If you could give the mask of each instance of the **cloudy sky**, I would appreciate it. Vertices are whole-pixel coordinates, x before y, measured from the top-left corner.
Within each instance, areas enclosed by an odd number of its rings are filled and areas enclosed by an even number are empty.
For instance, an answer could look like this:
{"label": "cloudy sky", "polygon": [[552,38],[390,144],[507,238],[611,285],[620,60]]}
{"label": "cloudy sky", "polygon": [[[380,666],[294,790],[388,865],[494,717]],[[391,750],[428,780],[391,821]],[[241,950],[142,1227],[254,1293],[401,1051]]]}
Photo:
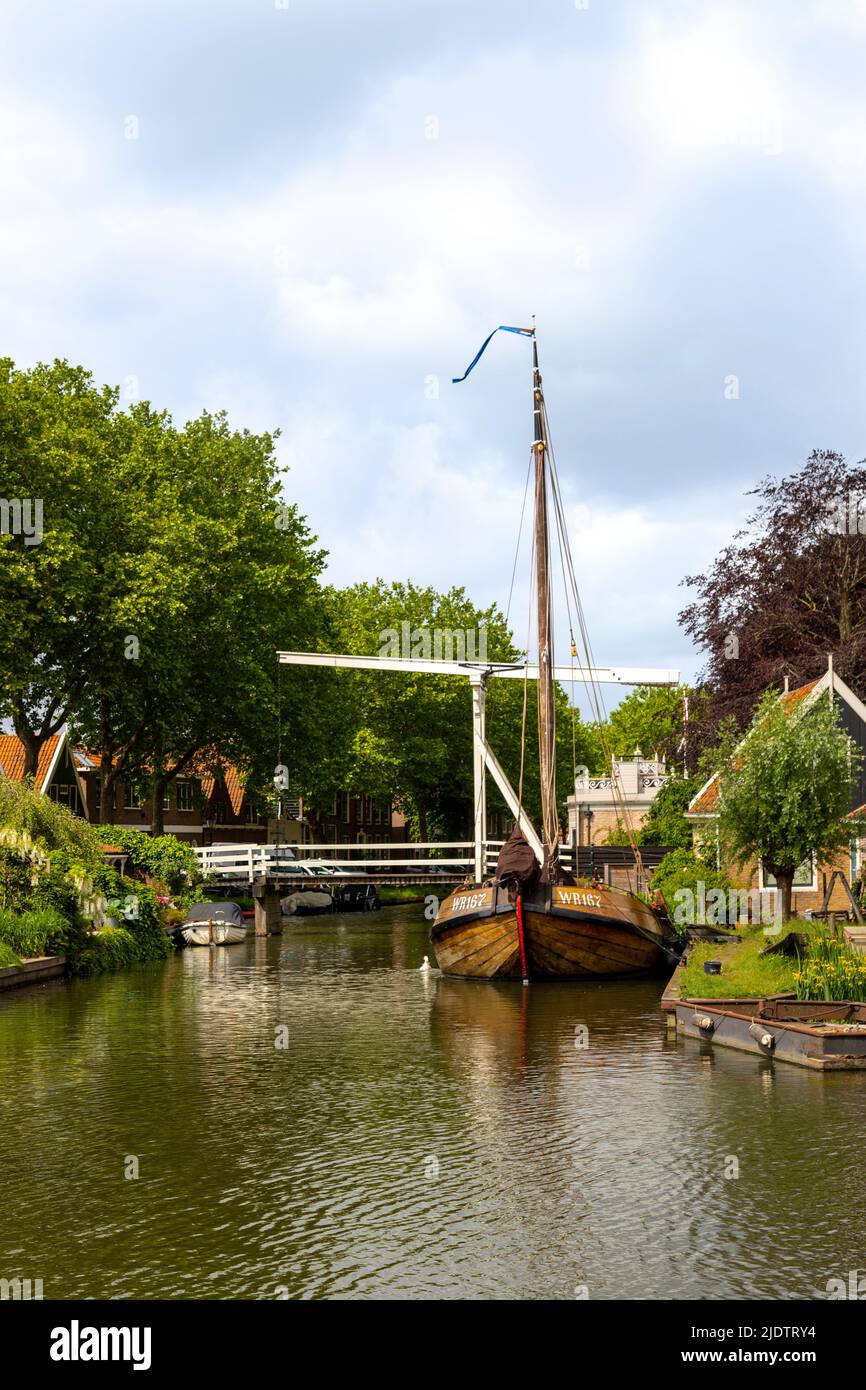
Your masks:
{"label": "cloudy sky", "polygon": [[862,457],[866,215],[865,0],[762,0],[762,4],[679,0],[437,0],[67,0],[63,5],[4,0],[0,9],[0,320],[3,352],[22,364],[65,355],[182,418],[224,406],[237,426],[280,428],[289,489],[330,551],[335,583],[377,576],[465,586],[479,602],[506,601],[531,433],[528,343],[500,334],[467,384],[450,385],[494,325],[537,321],[547,397],[578,571],[598,661],[696,668],[696,656],[676,625],[682,575],[706,565],[745,513],[744,491],[766,472],[790,471],[816,445]]}

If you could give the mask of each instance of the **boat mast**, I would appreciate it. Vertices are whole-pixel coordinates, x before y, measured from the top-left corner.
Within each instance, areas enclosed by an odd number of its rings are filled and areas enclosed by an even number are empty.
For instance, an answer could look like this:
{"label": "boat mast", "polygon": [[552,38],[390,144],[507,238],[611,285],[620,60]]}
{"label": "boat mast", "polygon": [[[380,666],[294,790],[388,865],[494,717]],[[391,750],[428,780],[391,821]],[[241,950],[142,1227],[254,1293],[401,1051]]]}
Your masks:
{"label": "boat mast", "polygon": [[545,858],[544,877],[549,879],[555,876],[558,858],[559,832],[556,792],[556,741],[554,687],[554,659],[551,606],[550,557],[547,503],[547,440],[541,375],[539,368],[537,342],[533,327],[533,385],[535,480],[535,570],[537,609],[538,676],[538,702],[541,798]]}

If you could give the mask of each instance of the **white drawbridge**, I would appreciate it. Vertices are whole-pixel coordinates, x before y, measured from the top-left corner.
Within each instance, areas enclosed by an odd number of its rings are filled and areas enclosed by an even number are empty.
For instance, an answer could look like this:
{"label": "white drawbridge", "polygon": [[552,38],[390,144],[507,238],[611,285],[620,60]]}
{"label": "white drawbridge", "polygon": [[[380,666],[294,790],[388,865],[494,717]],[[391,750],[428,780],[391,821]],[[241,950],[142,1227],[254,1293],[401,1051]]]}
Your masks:
{"label": "white drawbridge", "polygon": [[[485,717],[486,686],[489,678],[538,679],[538,666],[525,663],[499,663],[317,653],[278,652],[278,662],[291,665],[371,670],[462,677],[469,680],[472,690],[474,797],[474,872],[476,882],[481,882],[486,875],[486,773],[490,774],[541,864],[544,859],[541,841],[520,805],[517,797],[486,738]],[[564,684],[576,682],[628,686],[677,686],[680,679],[679,671],[637,667],[584,667],[576,665],[554,665],[553,679]]]}

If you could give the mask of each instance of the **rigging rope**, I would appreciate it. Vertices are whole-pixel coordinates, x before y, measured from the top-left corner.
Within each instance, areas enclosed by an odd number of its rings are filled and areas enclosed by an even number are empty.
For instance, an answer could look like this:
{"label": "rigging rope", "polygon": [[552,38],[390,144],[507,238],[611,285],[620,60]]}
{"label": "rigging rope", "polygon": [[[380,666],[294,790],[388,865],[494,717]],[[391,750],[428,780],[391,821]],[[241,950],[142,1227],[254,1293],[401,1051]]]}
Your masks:
{"label": "rigging rope", "polygon": [[[601,692],[592,674],[594,657],[576,579],[554,451],[551,439],[546,403],[542,397],[542,406],[545,435],[550,462],[550,484],[567,605],[572,652],[572,670],[575,646],[571,620],[570,590],[585,657],[584,687],[589,698],[606,766],[610,775],[612,796],[616,809],[633,852],[639,887],[645,883],[645,872],[630,811],[622,792],[606,730],[606,713]],[[573,741],[573,761],[577,761]]]}

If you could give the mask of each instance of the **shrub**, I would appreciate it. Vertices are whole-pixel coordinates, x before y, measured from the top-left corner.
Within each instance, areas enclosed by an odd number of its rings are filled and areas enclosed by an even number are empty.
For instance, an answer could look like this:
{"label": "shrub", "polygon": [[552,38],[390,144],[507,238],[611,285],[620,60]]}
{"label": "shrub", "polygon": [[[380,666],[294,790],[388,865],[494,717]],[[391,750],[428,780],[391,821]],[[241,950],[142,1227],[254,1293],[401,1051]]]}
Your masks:
{"label": "shrub", "polygon": [[74,867],[92,873],[104,863],[101,834],[96,827],[36,790],[31,779],[18,783],[2,778],[0,782],[0,826],[27,832],[52,859],[52,866],[67,870]]}
{"label": "shrub", "polygon": [[100,932],[89,937],[87,944],[78,957],[76,963],[76,973],[87,976],[108,970],[124,968],[134,964],[140,959],[136,942],[131,933],[123,928],[105,927]]}
{"label": "shrub", "polygon": [[665,856],[654,873],[650,885],[653,892],[660,891],[664,899],[671,921],[676,928],[684,932],[687,926],[704,920],[709,914],[698,910],[693,913],[694,923],[682,919],[681,905],[689,899],[677,898],[677,894],[692,893],[692,903],[696,905],[715,889],[727,894],[731,886],[728,879],[722,872],[690,850],[680,848]]}
{"label": "shrub", "polygon": [[0,911],[0,941],[22,958],[31,958],[55,953],[62,944],[67,924],[59,913],[50,907],[22,913],[17,913],[7,910]]}
{"label": "shrub", "polygon": [[172,835],[154,837],[143,831],[132,827],[102,826],[99,830],[100,837],[107,843],[116,845],[129,856],[130,865],[150,879],[163,883],[173,895],[186,895],[203,880],[193,846],[182,842]]}
{"label": "shrub", "polygon": [[661,788],[651,804],[646,820],[640,831],[639,842],[642,846],[660,845],[672,848],[691,849],[693,836],[692,826],[685,816],[689,803],[700,788],[700,779],[695,777],[687,779],[671,777]]}
{"label": "shrub", "polygon": [[137,960],[166,960],[173,952],[172,943],[163,929],[161,912],[155,891],[148,886],[134,880],[124,879],[121,886],[123,896],[109,901],[109,911],[112,916],[122,920],[124,929],[134,940]]}
{"label": "shrub", "polygon": [[68,925],[74,923],[79,914],[79,893],[65,871],[52,865],[50,872],[42,877],[33,892],[31,905],[34,909],[45,908],[54,909]]}
{"label": "shrub", "polygon": [[34,867],[20,851],[3,845],[0,849],[0,908],[15,910],[23,910],[30,905],[34,892]]}
{"label": "shrub", "polygon": [[0,941],[0,968],[4,968],[15,965],[21,965],[20,957],[4,942]]}

